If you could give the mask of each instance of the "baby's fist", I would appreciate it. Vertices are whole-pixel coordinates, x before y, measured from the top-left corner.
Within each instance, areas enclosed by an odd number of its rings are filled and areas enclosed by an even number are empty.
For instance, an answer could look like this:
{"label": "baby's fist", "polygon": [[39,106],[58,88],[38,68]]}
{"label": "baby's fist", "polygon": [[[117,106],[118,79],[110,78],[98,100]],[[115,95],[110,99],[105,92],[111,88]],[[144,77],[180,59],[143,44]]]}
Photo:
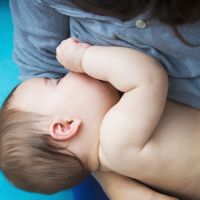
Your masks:
{"label": "baby's fist", "polygon": [[82,43],[78,40],[73,38],[69,38],[69,39],[62,41],[60,45],[57,47],[56,52],[56,57],[59,63],[61,63],[63,66],[71,71],[78,72],[83,72],[82,65],[82,58],[86,50],[90,45],[86,43]]}

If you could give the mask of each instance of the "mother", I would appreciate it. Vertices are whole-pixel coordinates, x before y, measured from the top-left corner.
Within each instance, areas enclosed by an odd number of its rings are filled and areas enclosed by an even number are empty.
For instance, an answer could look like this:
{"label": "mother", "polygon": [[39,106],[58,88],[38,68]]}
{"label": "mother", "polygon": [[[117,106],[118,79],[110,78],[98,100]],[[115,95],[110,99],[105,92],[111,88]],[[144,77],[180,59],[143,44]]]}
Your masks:
{"label": "mother", "polygon": [[[70,36],[77,37],[82,41],[96,45],[113,45],[124,46],[136,49],[145,53],[155,58],[165,66],[169,76],[169,89],[168,98],[175,101],[189,105],[196,108],[200,108],[200,45],[200,38],[198,37],[200,34],[200,2],[196,0],[130,0],[119,1],[117,0],[72,0],[14,0],[10,1],[15,30],[14,34],[15,44],[15,59],[20,69],[20,78],[22,81],[33,77],[46,77],[59,78],[68,72],[56,62],[55,51],[58,44],[64,39]],[[99,174],[96,176],[112,199],[132,199],[133,195],[137,199],[147,199],[143,195],[139,184],[130,181],[125,178],[115,174]],[[160,195],[147,188],[146,191],[152,199],[168,199],[168,197]],[[130,189],[135,188],[134,194]]]}

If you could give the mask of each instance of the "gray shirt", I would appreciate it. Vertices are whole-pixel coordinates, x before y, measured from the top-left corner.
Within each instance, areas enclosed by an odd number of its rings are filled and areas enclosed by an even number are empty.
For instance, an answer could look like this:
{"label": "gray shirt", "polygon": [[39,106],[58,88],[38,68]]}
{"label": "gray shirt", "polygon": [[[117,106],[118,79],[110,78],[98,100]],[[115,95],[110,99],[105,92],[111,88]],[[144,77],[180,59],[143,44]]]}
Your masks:
{"label": "gray shirt", "polygon": [[[148,12],[124,22],[113,17],[96,15],[88,12],[82,11],[72,4],[70,0],[11,0],[10,2],[14,25],[14,58],[20,69],[20,78],[22,81],[34,77],[47,77],[56,78],[61,77],[68,72],[56,62],[55,52],[57,45],[64,39],[71,36],[78,38],[83,42],[87,42],[93,45],[102,45],[107,46],[113,45],[129,47],[143,52],[155,58],[163,64],[169,76],[169,87],[168,98],[200,109],[200,46],[196,47],[192,47],[185,44],[176,36],[171,27],[149,18]],[[184,38],[193,44],[200,44],[200,22],[190,25],[181,25],[178,29]]]}

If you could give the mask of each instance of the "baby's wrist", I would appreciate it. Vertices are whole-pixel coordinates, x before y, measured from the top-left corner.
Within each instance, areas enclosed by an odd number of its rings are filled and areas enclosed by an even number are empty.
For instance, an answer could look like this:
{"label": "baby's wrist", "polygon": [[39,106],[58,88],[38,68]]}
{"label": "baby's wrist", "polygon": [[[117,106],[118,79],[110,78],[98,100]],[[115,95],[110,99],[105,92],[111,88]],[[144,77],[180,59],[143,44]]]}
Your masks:
{"label": "baby's wrist", "polygon": [[85,61],[85,58],[88,53],[88,50],[91,49],[92,45],[89,45],[88,43],[88,45],[85,49],[82,55],[81,62],[81,69],[83,73],[86,73],[84,65]]}

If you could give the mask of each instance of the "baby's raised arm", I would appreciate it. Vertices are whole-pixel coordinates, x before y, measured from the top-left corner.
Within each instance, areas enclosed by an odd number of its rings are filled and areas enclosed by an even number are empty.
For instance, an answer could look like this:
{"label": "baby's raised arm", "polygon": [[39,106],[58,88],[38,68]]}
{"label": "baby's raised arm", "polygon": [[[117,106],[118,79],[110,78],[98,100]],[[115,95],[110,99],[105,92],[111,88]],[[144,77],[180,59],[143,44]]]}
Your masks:
{"label": "baby's raised arm", "polygon": [[119,102],[109,110],[104,118],[101,128],[100,137],[100,159],[107,167],[120,173],[124,173],[127,172],[127,176],[129,175],[128,171],[133,171],[133,167],[140,152],[148,141],[153,133],[156,126],[162,114],[165,105],[168,85],[167,75],[163,67],[154,59],[138,51],[120,47],[109,47],[93,46],[88,48],[83,56],[82,63],[83,71],[93,77],[101,80],[110,82],[114,87],[124,93]]}
{"label": "baby's raised arm", "polygon": [[119,155],[125,161],[126,161],[145,146],[152,134],[162,114],[165,105],[168,85],[167,75],[163,67],[154,59],[138,51],[121,47],[114,47],[92,46],[70,39],[62,43],[60,47],[56,51],[61,51],[67,54],[59,57],[58,60],[66,67],[73,71],[80,72],[84,72],[90,76],[103,81],[108,81],[117,89],[124,93],[119,102],[114,107],[109,110],[104,119],[102,124],[100,141],[102,158],[106,155],[106,158],[111,165],[118,165],[124,161],[119,161]]}

